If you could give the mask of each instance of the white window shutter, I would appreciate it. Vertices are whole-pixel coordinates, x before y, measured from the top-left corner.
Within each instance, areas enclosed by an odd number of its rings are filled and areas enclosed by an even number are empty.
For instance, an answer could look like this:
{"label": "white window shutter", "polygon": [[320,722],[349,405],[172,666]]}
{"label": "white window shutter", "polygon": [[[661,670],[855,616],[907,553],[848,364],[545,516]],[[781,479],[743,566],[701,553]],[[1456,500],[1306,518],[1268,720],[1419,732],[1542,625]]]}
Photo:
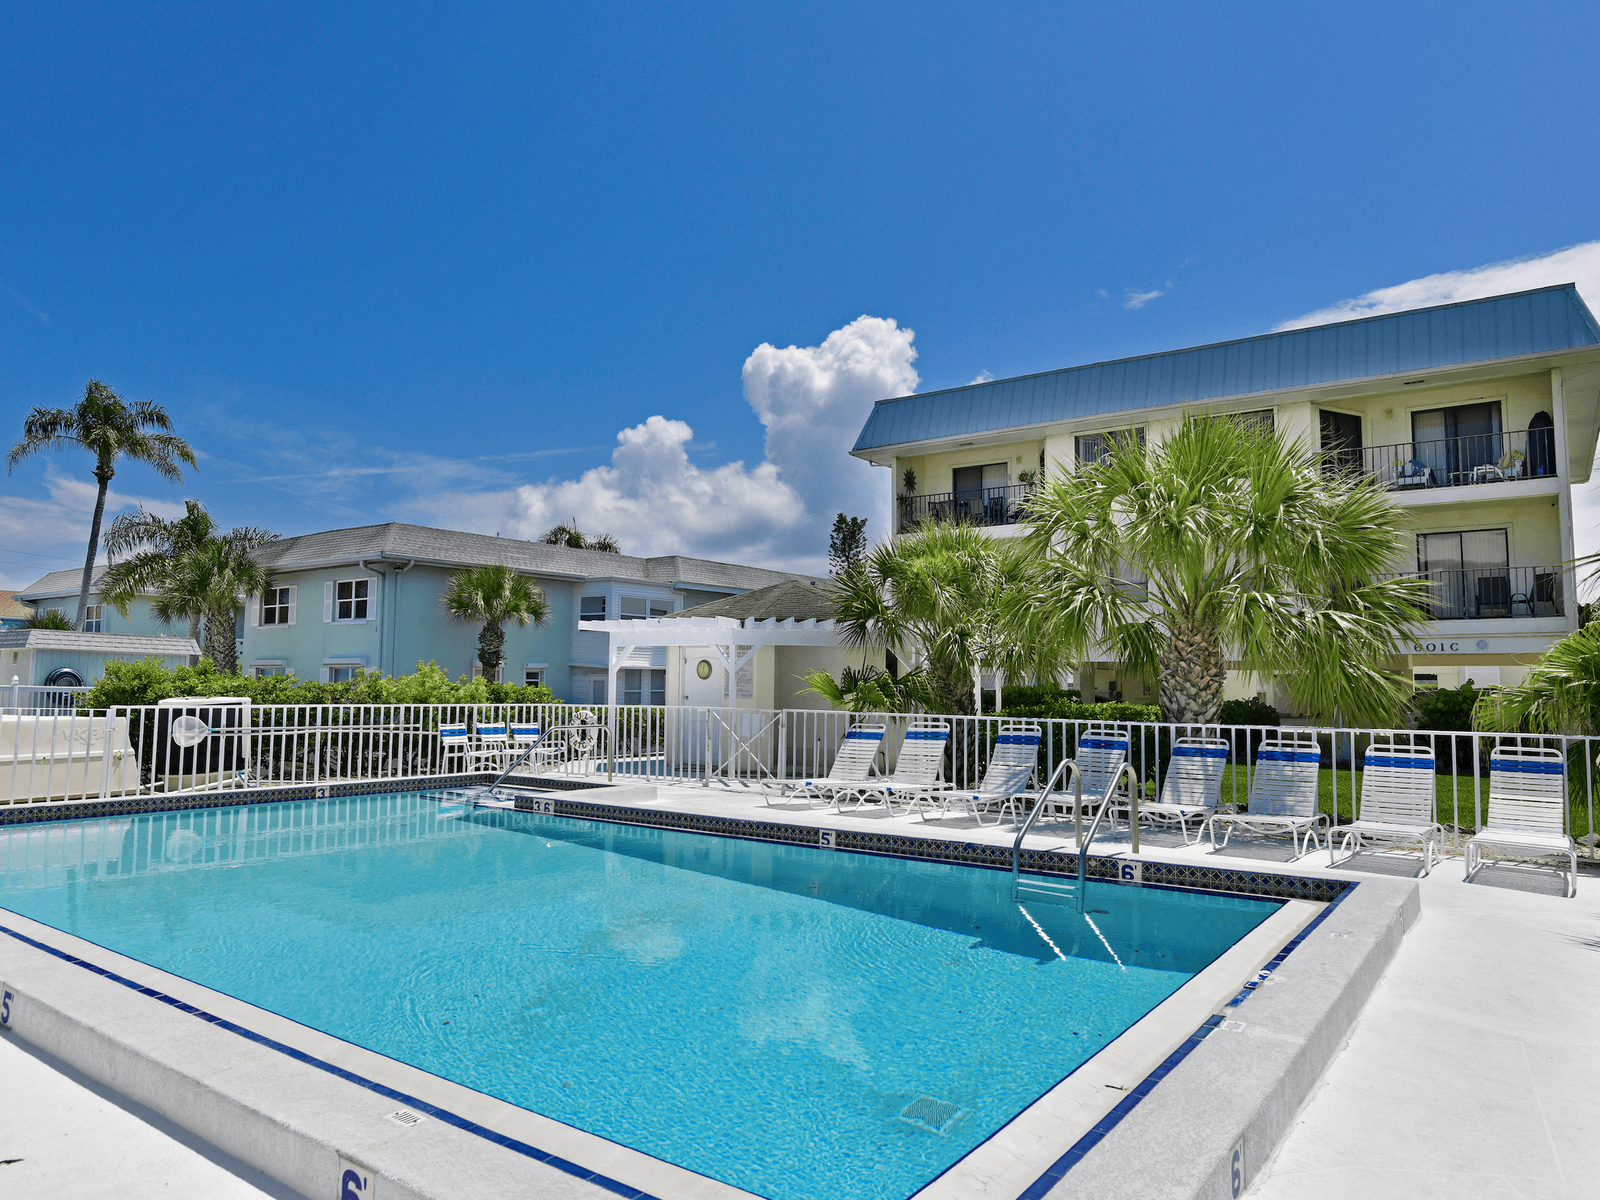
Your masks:
{"label": "white window shutter", "polygon": [[264,603],[264,596],[256,596],[253,603],[249,605],[250,613],[250,623],[251,627],[258,627],[260,623],[261,608]]}
{"label": "white window shutter", "polygon": [[367,620],[372,621],[377,620],[377,609],[378,599],[381,593],[382,577],[378,576],[370,577],[368,593]]}
{"label": "white window shutter", "polygon": [[296,617],[297,585],[291,585],[288,589],[288,625],[295,625]]}
{"label": "white window shutter", "polygon": [[323,617],[324,623],[331,623],[333,619],[333,611],[334,583],[330,581],[324,583],[324,606]]}

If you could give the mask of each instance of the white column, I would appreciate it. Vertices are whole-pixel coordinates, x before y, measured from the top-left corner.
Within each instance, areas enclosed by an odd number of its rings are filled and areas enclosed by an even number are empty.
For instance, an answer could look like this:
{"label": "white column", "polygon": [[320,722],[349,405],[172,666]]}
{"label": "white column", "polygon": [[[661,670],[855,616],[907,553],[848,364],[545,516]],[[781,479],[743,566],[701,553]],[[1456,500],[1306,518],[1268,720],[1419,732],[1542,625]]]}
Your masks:
{"label": "white column", "polygon": [[[1558,500],[1559,533],[1562,561],[1569,563],[1576,557],[1575,550],[1571,493],[1571,475],[1566,432],[1566,417],[1562,368],[1556,367],[1551,370],[1552,415],[1553,420],[1557,476],[1559,481]],[[1561,573],[1561,584],[1568,631],[1573,633],[1578,627],[1578,573],[1573,567],[1565,567]]]}

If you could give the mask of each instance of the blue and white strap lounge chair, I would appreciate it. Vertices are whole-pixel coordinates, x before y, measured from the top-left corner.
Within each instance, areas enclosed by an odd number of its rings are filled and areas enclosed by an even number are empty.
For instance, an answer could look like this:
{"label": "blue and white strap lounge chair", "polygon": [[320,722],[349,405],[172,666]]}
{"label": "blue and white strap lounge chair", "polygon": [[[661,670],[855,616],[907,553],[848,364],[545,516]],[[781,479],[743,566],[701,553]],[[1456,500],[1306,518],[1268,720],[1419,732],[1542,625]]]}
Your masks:
{"label": "blue and white strap lounge chair", "polygon": [[1561,856],[1568,858],[1567,897],[1576,895],[1576,855],[1574,841],[1566,832],[1567,809],[1565,760],[1558,749],[1500,745],[1491,751],[1488,810],[1485,825],[1465,844],[1466,878],[1469,882],[1482,863],[1482,851],[1485,846],[1526,857]]}
{"label": "blue and white strap lounge chair", "polygon": [[1219,808],[1223,778],[1229,757],[1229,743],[1223,738],[1185,737],[1175,740],[1158,801],[1140,806],[1139,817],[1158,825],[1177,825],[1187,845],[1189,822],[1198,820],[1195,839],[1197,843],[1207,821]]}
{"label": "blue and white strap lounge chair", "polygon": [[1228,826],[1222,845],[1226,846],[1234,829],[1241,827],[1258,833],[1288,833],[1293,838],[1296,859],[1308,851],[1309,846],[1321,846],[1319,831],[1328,827],[1328,817],[1318,811],[1318,788],[1321,753],[1313,733],[1285,733],[1264,738],[1258,751],[1248,799],[1249,812],[1215,813],[1206,821],[1213,851],[1216,847],[1216,831],[1219,823]]}
{"label": "blue and white strap lounge chair", "polygon": [[503,770],[507,762],[508,744],[508,726],[504,720],[497,722],[477,722],[475,728],[477,739],[475,744],[469,745],[466,751],[466,757],[469,768]]}
{"label": "blue and white strap lounge chair", "polygon": [[444,770],[449,770],[453,766],[459,770],[465,770],[465,758],[470,741],[466,722],[441,724],[438,731]]}
{"label": "blue and white strap lounge chair", "polygon": [[[1432,748],[1424,745],[1401,745],[1376,741],[1364,751],[1360,809],[1353,824],[1333,828],[1333,834],[1342,836],[1340,852],[1349,855],[1359,851],[1364,840],[1382,843],[1423,843],[1422,876],[1429,874],[1444,832],[1436,820],[1435,754]],[[1330,867],[1335,865],[1336,854],[1329,838]]]}
{"label": "blue and white strap lounge chair", "polygon": [[847,731],[842,739],[836,756],[826,776],[801,780],[787,798],[806,800],[809,805],[820,799],[826,805],[842,792],[848,793],[853,787],[869,783],[885,733],[884,724],[858,726]]}
{"label": "blue and white strap lounge chair", "polygon": [[950,726],[945,720],[933,718],[915,718],[906,729],[893,770],[889,776],[858,785],[848,791],[841,789],[836,797],[842,812],[844,800],[853,796],[858,807],[868,801],[881,802],[892,815],[898,803],[908,813],[919,804],[938,804],[938,794],[950,786],[939,782],[950,737]]}
{"label": "blue and white strap lounge chair", "polygon": [[981,826],[985,812],[995,810],[997,825],[1008,811],[1020,816],[1036,774],[1039,748],[1042,738],[1040,726],[1031,722],[1004,721],[1001,726],[984,775],[977,789],[965,791],[953,789],[941,792],[932,798],[939,800],[945,815],[957,804],[964,806]]}

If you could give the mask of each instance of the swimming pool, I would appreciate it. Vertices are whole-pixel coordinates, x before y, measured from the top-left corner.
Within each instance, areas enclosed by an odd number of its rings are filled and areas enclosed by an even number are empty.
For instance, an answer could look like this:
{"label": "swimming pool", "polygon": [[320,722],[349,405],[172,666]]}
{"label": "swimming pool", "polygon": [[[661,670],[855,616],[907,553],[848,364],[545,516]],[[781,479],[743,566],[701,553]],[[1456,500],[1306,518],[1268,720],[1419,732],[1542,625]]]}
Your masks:
{"label": "swimming pool", "polygon": [[1276,911],[1277,901],[1092,884],[1088,919],[1058,904],[1012,904],[1006,873],[503,810],[467,810],[420,791],[0,829],[0,904],[46,924],[488,1094],[774,1200],[808,1197],[906,1197],[959,1160]]}

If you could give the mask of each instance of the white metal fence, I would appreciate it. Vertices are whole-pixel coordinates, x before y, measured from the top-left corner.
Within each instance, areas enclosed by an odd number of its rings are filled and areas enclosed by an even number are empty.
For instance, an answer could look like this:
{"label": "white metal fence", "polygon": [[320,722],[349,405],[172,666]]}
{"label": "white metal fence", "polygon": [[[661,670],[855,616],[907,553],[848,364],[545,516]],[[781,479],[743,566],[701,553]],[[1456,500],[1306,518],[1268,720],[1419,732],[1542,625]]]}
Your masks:
{"label": "white metal fence", "polygon": [[[554,735],[522,773],[683,782],[735,781],[767,788],[827,774],[846,729],[861,723],[887,726],[879,770],[893,770],[908,715],[734,708],[546,705],[372,705],[260,706],[212,699],[100,710],[38,710],[0,715],[0,802],[40,802],[265,786],[430,778],[493,771],[521,749],[480,737],[479,726],[573,726],[586,710],[596,721],[596,734],[565,732]],[[1435,748],[1437,812],[1453,850],[1484,822],[1489,749],[1498,744],[1546,745],[1562,749],[1567,761],[1569,830],[1595,858],[1594,815],[1599,738],[1441,733],[1322,727],[1312,729],[1322,746],[1321,806],[1338,824],[1353,820],[1361,783],[1362,754],[1375,737],[1427,744]],[[1149,799],[1158,795],[1175,737],[1207,735],[1225,738],[1231,749],[1221,797],[1225,811],[1245,807],[1256,748],[1271,728],[1123,722],[1131,737],[1131,761]],[[986,768],[1003,717],[947,716],[953,730],[943,776],[958,788],[975,787]],[[1040,769],[1046,779],[1063,758],[1071,757],[1090,722],[1041,719]],[[440,726],[467,725],[467,746],[441,739]]]}
{"label": "white metal fence", "polygon": [[23,685],[13,677],[13,683],[0,688],[0,714],[9,715],[29,714],[39,712],[71,712],[78,703],[78,697],[90,690],[87,686],[73,687]]}

